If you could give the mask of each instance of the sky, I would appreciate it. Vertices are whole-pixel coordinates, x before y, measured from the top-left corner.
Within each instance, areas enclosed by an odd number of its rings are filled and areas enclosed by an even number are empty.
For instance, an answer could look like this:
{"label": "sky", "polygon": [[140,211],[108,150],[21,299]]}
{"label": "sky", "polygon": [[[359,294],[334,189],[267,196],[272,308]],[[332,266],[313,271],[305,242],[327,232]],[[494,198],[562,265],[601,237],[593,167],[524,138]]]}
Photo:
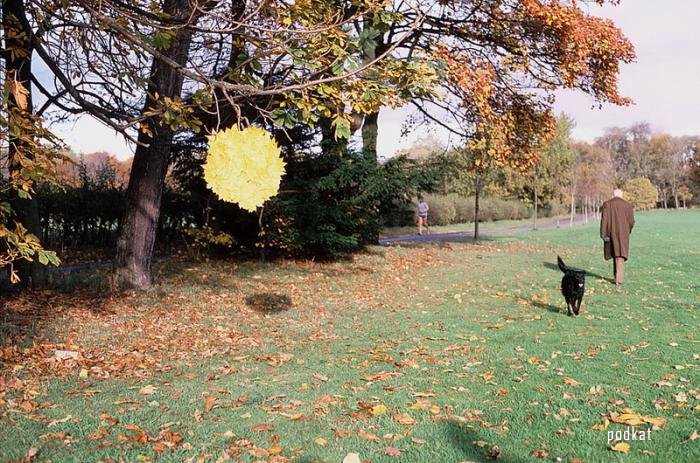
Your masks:
{"label": "sky", "polygon": [[[573,118],[576,124],[573,133],[575,139],[589,142],[602,135],[607,127],[625,127],[641,121],[649,122],[654,131],[678,135],[700,135],[700,59],[697,54],[700,49],[700,28],[697,23],[700,16],[700,0],[624,0],[617,6],[584,5],[593,15],[611,18],[636,47],[637,62],[622,66],[619,79],[621,93],[633,99],[636,104],[626,107],[606,105],[599,109],[592,98],[579,92],[559,91],[554,108],[556,113],[565,113]],[[133,155],[133,148],[111,129],[88,117],[83,117],[74,122],[53,128],[77,154],[104,151],[112,153],[123,159]],[[427,135],[427,129],[422,128],[402,138],[401,130],[405,120],[411,113],[410,108],[384,109],[380,112],[378,148],[379,157],[391,157],[397,150],[409,147],[417,140]],[[435,129],[436,136],[447,143],[449,138],[443,130]]]}

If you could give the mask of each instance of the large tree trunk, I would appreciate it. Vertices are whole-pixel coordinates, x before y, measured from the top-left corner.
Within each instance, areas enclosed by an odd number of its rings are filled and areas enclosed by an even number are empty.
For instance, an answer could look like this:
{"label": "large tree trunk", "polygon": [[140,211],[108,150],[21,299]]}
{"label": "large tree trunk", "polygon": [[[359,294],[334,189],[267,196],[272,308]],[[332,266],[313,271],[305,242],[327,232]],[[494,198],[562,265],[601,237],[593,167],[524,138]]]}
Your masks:
{"label": "large tree trunk", "polygon": [[[363,152],[365,156],[377,160],[378,124],[379,111],[365,115],[362,130]],[[364,51],[364,55],[363,64],[367,64],[386,51],[388,46],[385,42],[384,34],[380,33],[376,40],[376,46]],[[373,14],[365,19],[365,27],[370,27],[374,22]]]}
{"label": "large tree trunk", "polygon": [[[24,0],[5,0],[2,5],[2,24],[5,44],[4,55],[6,81],[14,87],[14,91],[10,91],[7,100],[7,116],[10,129],[7,152],[8,162],[8,169],[11,175],[22,170],[21,158],[33,158],[30,139],[34,137],[31,128],[29,131],[19,128],[27,125],[26,119],[31,119],[33,112],[31,81],[32,73],[31,61],[33,50],[31,39],[32,30],[26,16]],[[42,238],[42,231],[37,198],[34,194],[31,199],[21,198],[12,191],[11,203],[15,217],[27,230],[38,238]],[[45,268],[36,260],[30,262],[22,260],[17,263],[16,268],[22,284],[26,287],[35,287],[43,285],[45,281]]]}
{"label": "large tree trunk", "polygon": [[[148,118],[146,124],[152,135],[143,130],[139,132],[138,138],[139,144],[136,149],[126,196],[126,210],[121,225],[121,231],[118,239],[114,273],[114,284],[118,289],[130,288],[145,289],[151,285],[151,266],[160,213],[162,192],[169,162],[174,131],[169,127],[161,124],[158,118]],[[172,97],[180,96],[183,83],[183,76],[175,69],[158,59],[154,59],[150,73],[151,81],[143,111],[158,106],[152,97],[157,93],[161,97]],[[177,33],[170,47],[163,53],[180,65],[186,65],[192,36],[191,29],[181,28]],[[164,13],[176,18],[187,18],[191,11],[188,0],[165,0]]]}

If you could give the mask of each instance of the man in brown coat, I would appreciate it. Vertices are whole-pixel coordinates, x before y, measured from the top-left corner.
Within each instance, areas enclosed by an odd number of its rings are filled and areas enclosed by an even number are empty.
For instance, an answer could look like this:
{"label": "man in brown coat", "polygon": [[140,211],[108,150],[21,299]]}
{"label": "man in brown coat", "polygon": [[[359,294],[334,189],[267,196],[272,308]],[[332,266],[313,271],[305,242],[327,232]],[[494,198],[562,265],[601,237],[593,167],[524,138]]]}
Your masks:
{"label": "man in brown coat", "polygon": [[635,222],[633,211],[633,206],[622,198],[623,194],[622,190],[616,188],[613,193],[613,198],[603,203],[601,210],[600,235],[604,242],[604,256],[605,260],[613,259],[613,268],[615,283],[619,285],[623,283],[624,279],[624,264],[629,256],[629,238]]}

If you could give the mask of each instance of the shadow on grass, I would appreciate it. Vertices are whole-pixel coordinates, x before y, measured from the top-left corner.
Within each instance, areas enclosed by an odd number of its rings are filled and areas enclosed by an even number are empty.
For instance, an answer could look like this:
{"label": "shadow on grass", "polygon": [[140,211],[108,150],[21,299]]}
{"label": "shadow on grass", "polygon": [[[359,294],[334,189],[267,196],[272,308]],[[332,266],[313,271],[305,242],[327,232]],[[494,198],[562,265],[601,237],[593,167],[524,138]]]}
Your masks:
{"label": "shadow on grass", "polygon": [[282,312],[290,309],[292,305],[291,299],[287,294],[270,293],[256,293],[245,298],[245,303],[252,309],[263,314],[272,314]]}
{"label": "shadow on grass", "polygon": [[557,306],[528,298],[520,296],[515,296],[515,298],[526,303],[542,309],[548,310],[548,311],[559,314],[565,313]]}
{"label": "shadow on grass", "polygon": [[476,442],[482,442],[486,440],[480,437],[478,433],[466,426],[450,420],[441,422],[442,434],[445,435],[462,460],[477,462],[497,461],[501,463],[519,463],[523,460],[508,454],[499,453],[497,449],[494,449],[494,443],[489,442],[483,447],[476,446]]}
{"label": "shadow on grass", "polygon": [[425,235],[413,237],[408,237],[405,239],[389,239],[385,241],[381,241],[380,244],[385,247],[400,246],[406,248],[421,248],[426,246],[434,246],[443,247],[451,243],[456,243],[471,244],[477,246],[482,243],[487,243],[499,241],[499,238],[494,236],[482,236],[476,240],[470,235],[452,234],[432,235]]}
{"label": "shadow on grass", "polygon": [[[598,278],[606,281],[614,285],[614,279],[609,277],[605,277],[601,275],[587,270],[583,270],[587,276]],[[543,262],[543,266],[551,270],[556,270],[557,272],[561,272],[556,263],[547,262]],[[577,270],[577,269],[572,267],[572,269]]]}

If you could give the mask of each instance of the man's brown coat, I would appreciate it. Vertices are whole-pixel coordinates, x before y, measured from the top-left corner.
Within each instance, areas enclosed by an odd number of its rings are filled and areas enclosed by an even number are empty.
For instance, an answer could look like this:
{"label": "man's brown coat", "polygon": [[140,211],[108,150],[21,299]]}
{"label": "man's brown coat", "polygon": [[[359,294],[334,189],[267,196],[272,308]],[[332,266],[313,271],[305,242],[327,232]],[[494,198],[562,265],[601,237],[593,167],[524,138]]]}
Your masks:
{"label": "man's brown coat", "polygon": [[621,198],[615,197],[603,203],[601,210],[600,234],[603,239],[610,237],[604,243],[604,259],[608,260],[614,257],[622,257],[626,259],[629,257],[629,238],[635,222],[633,211],[633,206]]}

